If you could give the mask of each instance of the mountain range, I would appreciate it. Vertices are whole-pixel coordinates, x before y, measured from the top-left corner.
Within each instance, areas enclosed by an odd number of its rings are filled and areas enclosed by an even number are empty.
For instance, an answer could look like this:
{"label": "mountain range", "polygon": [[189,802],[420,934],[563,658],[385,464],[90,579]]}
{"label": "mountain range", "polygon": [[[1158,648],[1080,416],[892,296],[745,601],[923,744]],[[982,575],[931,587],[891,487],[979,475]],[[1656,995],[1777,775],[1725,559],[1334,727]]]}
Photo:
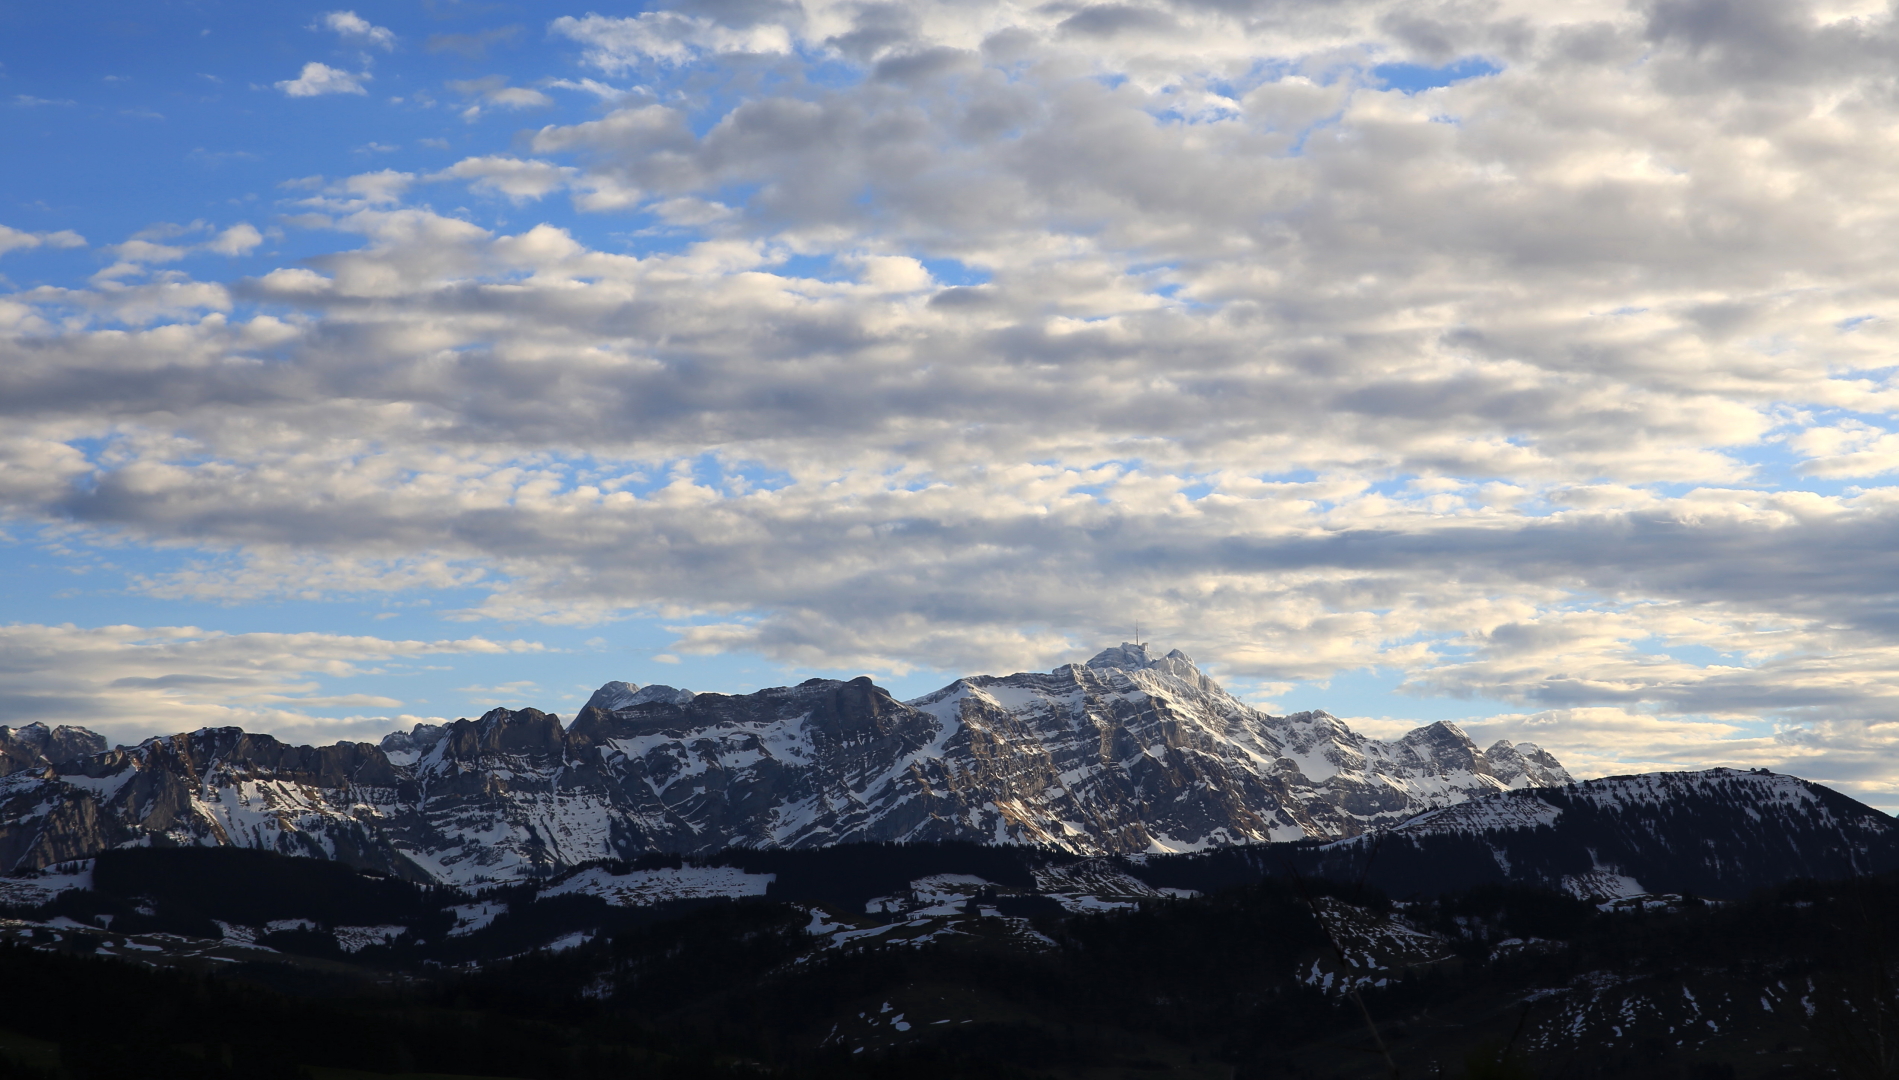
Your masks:
{"label": "mountain range", "polygon": [[[0,1007],[0,1077],[275,1076],[389,1068],[516,1077],[705,1076],[1075,1078],[1116,1074],[1232,1078],[1446,1076],[1748,1080],[1811,1075],[1891,1075],[1884,1047],[1898,1044],[1899,820],[1818,784],[1761,770],[1716,769],[1577,780],[1534,745],[1479,747],[1449,723],[1380,742],[1319,711],[1274,717],[1233,698],[1182,655],[1124,645],[1052,672],[970,677],[906,702],[867,680],[819,680],[737,696],[608,682],[569,723],[535,709],[503,710],[363,742],[301,747],[234,728],[212,728],[116,747],[81,727],[0,729]],[[216,1047],[183,1018],[226,1016]]]}
{"label": "mountain range", "polygon": [[[392,1061],[418,1071],[517,1077],[890,1077],[1077,1080],[1109,1074],[1228,1078],[1444,1076],[1708,1080],[1890,1073],[1856,1067],[1897,1034],[1891,937],[1899,925],[1899,823],[1819,785],[1772,773],[1718,769],[1494,792],[1351,838],[1221,847],[1192,853],[1085,856],[1043,846],[961,842],[754,848],[588,864],[536,879],[459,889],[237,846],[131,846],[0,882],[0,1077],[231,1076],[381,1075]],[[221,1017],[217,1038],[242,1041],[207,1055],[191,1015]],[[242,1066],[206,1072],[201,1054]],[[6,1071],[24,1053],[41,1071]],[[170,1053],[174,1067],[154,1072],[153,1053]]]}
{"label": "mountain range", "polygon": [[1156,656],[1142,644],[1125,644],[1047,673],[970,677],[902,703],[869,679],[823,680],[736,696],[610,681],[569,722],[535,709],[495,709],[478,718],[391,734],[380,742],[301,747],[235,728],[209,728],[114,748],[83,728],[0,730],[0,872],[43,867],[126,846],[225,845],[326,858],[423,882],[470,884],[543,878],[582,863],[662,852],[701,854],[735,847],[804,849],[857,841],[968,841],[1035,845],[1081,855],[1185,852],[1283,840],[1339,840],[1496,792],[1566,785],[1573,780],[1555,758],[1531,744],[1479,747],[1451,723],[1429,724],[1390,742],[1367,738],[1323,711],[1273,717],[1229,694],[1179,651]]}

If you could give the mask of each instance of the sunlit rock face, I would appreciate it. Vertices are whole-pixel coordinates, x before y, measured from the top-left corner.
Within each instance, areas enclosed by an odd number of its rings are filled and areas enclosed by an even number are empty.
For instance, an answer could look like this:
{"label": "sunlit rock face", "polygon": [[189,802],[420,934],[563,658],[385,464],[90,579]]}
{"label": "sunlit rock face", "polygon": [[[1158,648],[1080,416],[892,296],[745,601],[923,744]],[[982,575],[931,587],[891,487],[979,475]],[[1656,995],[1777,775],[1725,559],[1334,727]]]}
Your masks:
{"label": "sunlit rock face", "polygon": [[1155,657],[1144,646],[1129,643],[1051,672],[965,678],[915,700],[901,703],[868,679],[820,680],[738,696],[609,682],[570,724],[531,708],[394,733],[381,742],[303,748],[232,728],[209,729],[52,762],[0,777],[0,868],[40,867],[124,844],[231,844],[341,860],[417,879],[469,883],[542,875],[590,860],[660,851],[707,852],[734,845],[804,847],[863,840],[959,840],[1046,845],[1089,854],[1175,851],[1305,837],[1340,838],[1494,791],[1569,783],[1561,764],[1537,747],[1501,742],[1483,751],[1452,724],[1432,724],[1391,743],[1365,738],[1323,711],[1273,717],[1231,696],[1178,651]]}
{"label": "sunlit rock face", "polygon": [[1088,851],[1189,850],[1234,843],[1353,835],[1373,825],[1506,788],[1567,783],[1571,778],[1553,758],[1536,748],[1499,743],[1486,753],[1452,724],[1434,724],[1391,743],[1366,738],[1322,711],[1275,717],[1254,709],[1225,692],[1179,651],[1153,658],[1142,645],[1124,645],[1051,673],[968,678],[910,703],[954,730],[944,758],[969,772],[995,809],[991,835]]}

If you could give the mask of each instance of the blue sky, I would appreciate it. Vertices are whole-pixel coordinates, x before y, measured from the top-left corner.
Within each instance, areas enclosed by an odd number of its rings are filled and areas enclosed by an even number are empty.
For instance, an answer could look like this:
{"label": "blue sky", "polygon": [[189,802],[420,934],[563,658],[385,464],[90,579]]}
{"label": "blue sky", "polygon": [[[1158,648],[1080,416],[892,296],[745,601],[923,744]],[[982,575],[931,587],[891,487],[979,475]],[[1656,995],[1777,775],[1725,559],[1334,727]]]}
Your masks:
{"label": "blue sky", "polygon": [[[505,111],[462,120],[468,98],[446,84],[497,75],[538,80],[563,69],[580,76],[574,50],[549,43],[541,14],[522,5],[394,4],[357,8],[367,22],[392,25],[400,35],[391,49],[347,38],[320,25],[327,8],[274,5],[106,3],[79,7],[28,7],[9,11],[5,80],[8,136],[32,152],[8,155],[0,170],[14,228],[89,230],[110,243],[160,223],[208,222],[215,227],[277,216],[297,195],[296,180],[392,169],[426,174],[446,167],[471,152],[506,149],[524,117]],[[224,279],[263,271],[338,247],[334,236],[287,228],[246,257],[197,254],[188,265]],[[101,267],[97,253],[43,249],[10,260],[6,270],[17,284],[74,284]],[[371,74],[364,94],[338,93],[290,99],[275,84],[295,79],[309,61]],[[530,114],[538,122],[570,122],[598,115],[597,98],[567,90]],[[531,216],[571,227],[588,224],[599,243],[626,232],[626,221],[603,222],[548,203]],[[484,223],[504,225],[514,207],[457,189],[439,195]],[[450,40],[497,33],[506,35],[489,42]]]}
{"label": "blue sky", "polygon": [[1549,746],[1582,773],[1728,764],[1782,767],[1896,804],[1892,477],[1899,465],[1884,195],[1890,148],[1870,57],[1893,32],[1883,8],[1800,8],[1770,42],[1739,23],[1704,41],[1655,11],[1604,2],[1514,15],[1382,2],[1240,15],[1161,0],[1119,6],[805,2],[581,9],[436,1],[338,7],[201,3],[17,7],[1,15],[0,333],[1,722],[86,722],[122,739],[226,721],[318,741],[521,704],[566,712],[608,678],[731,691],[866,671],[907,697],[966,673],[1047,669],[1128,637],[1134,617],[1270,709],[1325,708],[1383,736],[1435,719]]}

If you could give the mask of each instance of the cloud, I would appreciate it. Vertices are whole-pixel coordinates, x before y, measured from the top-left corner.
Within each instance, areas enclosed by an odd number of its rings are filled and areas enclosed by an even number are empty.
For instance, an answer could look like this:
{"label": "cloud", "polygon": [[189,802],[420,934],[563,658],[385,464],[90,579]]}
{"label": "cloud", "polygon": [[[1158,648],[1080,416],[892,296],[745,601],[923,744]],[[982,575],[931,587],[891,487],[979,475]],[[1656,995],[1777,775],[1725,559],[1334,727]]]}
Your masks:
{"label": "cloud", "polygon": [[[333,182],[320,175],[282,183],[278,186],[291,190],[311,191],[315,194],[296,200],[296,205],[329,213],[350,214],[370,207],[384,207],[399,202],[416,181],[415,174],[387,168],[370,172],[355,174]],[[327,227],[332,223],[330,218],[318,214],[319,227]]]}
{"label": "cloud", "polygon": [[[0,703],[12,723],[76,724],[124,741],[209,726],[234,725],[277,732],[281,737],[329,742],[338,739],[372,740],[414,718],[390,714],[404,702],[377,695],[324,693],[327,683],[359,677],[371,670],[414,663],[424,657],[536,652],[542,647],[526,640],[496,641],[481,637],[422,641],[315,633],[223,633],[188,627],[38,625],[17,623],[0,626]],[[382,709],[383,715],[338,719],[312,710],[354,708]]]}
{"label": "cloud", "polygon": [[1807,459],[1800,466],[1803,472],[1823,477],[1872,477],[1899,471],[1899,436],[1862,421],[1847,419],[1837,424],[1809,427],[1790,439],[1790,447]]}
{"label": "cloud", "polygon": [[77,233],[70,230],[51,232],[31,233],[0,225],[0,256],[15,250],[26,250],[44,246],[56,248],[75,248],[88,246],[86,240]]}
{"label": "cloud", "polygon": [[305,63],[298,79],[275,82],[275,87],[291,97],[310,97],[331,94],[367,94],[362,84],[372,79],[368,72],[352,73],[317,62]]}
{"label": "cloud", "polygon": [[[207,222],[199,220],[186,225],[159,223],[143,230],[121,243],[104,248],[118,260],[93,275],[93,282],[123,289],[121,279],[147,273],[152,266],[180,261],[197,252],[209,252],[230,256],[247,254],[263,242],[263,234],[250,224],[242,222],[218,232]],[[174,279],[168,285],[185,291],[202,290],[205,286]],[[186,238],[211,233],[209,239],[194,244]],[[67,238],[60,246],[74,246],[75,234],[60,234]]]}
{"label": "cloud", "polygon": [[[346,41],[393,51],[397,38],[393,31],[386,28],[373,25],[352,11],[331,11],[320,16],[316,26],[336,33]],[[309,74],[306,67],[305,79]]]}
{"label": "cloud", "polygon": [[353,197],[359,198],[372,205],[392,203],[398,201],[415,179],[412,174],[389,169],[354,175],[345,179],[341,185],[341,190]]}
{"label": "cloud", "polygon": [[175,261],[183,258],[187,254],[188,248],[180,246],[155,243],[144,239],[131,239],[110,249],[121,259],[128,262],[147,263],[159,263]]}
{"label": "cloud", "polygon": [[247,223],[240,223],[224,230],[216,235],[214,239],[205,245],[208,250],[233,257],[247,254],[263,242],[263,236],[255,227]]}
{"label": "cloud", "polygon": [[449,88],[465,96],[475,98],[476,102],[463,110],[462,117],[471,122],[480,116],[485,107],[515,110],[547,107],[553,104],[552,99],[542,92],[528,88],[508,86],[506,77],[496,75],[470,80],[450,81]]}
{"label": "cloud", "polygon": [[567,185],[570,177],[579,171],[571,167],[556,166],[547,162],[498,156],[465,159],[446,169],[426,177],[433,181],[456,179],[469,180],[475,188],[501,194],[516,202],[538,199]]}
{"label": "cloud", "polygon": [[604,101],[615,102],[640,92],[636,89],[627,89],[615,87],[590,78],[584,78],[579,80],[557,79],[549,81],[543,85],[553,88],[575,90],[591,94]]}
{"label": "cloud", "polygon": [[709,53],[784,53],[791,49],[791,36],[785,27],[762,23],[740,29],[726,26],[709,19],[670,11],[654,11],[631,17],[617,18],[590,14],[581,18],[566,16],[553,20],[549,32],[582,44],[584,61],[613,75],[650,61],[676,65]]}

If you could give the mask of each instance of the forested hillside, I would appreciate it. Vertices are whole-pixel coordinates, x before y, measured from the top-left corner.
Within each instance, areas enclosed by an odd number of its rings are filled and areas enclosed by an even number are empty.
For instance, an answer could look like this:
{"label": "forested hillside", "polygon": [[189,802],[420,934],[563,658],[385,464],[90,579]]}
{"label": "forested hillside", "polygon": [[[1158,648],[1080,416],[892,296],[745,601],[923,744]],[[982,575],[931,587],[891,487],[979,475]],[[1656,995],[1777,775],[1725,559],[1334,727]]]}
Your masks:
{"label": "forested hillside", "polygon": [[[1674,894],[1598,902],[1507,883],[1399,900],[1360,882],[1276,875],[1193,894],[1110,899],[1105,875],[1092,902],[980,876],[1055,884],[1109,871],[1083,861],[1037,867],[976,846],[760,853],[772,895],[686,899],[628,908],[551,886],[473,897],[316,862],[235,850],[136,851],[100,860],[93,887],[16,915],[0,964],[0,1076],[50,1077],[296,1077],[434,1074],[563,1080],[615,1077],[1236,1077],[1571,1077],[1692,1078],[1885,1074],[1881,1047],[1899,1040],[1893,977],[1899,931],[1899,878],[1788,883],[1722,904]],[[307,924],[218,955],[189,947],[206,927],[294,912]],[[345,923],[407,917],[421,929],[345,952]],[[905,910],[857,901],[909,878]],[[450,934],[449,918],[482,908],[496,916],[475,931]],[[267,884],[274,900],[232,898],[236,880]]]}

